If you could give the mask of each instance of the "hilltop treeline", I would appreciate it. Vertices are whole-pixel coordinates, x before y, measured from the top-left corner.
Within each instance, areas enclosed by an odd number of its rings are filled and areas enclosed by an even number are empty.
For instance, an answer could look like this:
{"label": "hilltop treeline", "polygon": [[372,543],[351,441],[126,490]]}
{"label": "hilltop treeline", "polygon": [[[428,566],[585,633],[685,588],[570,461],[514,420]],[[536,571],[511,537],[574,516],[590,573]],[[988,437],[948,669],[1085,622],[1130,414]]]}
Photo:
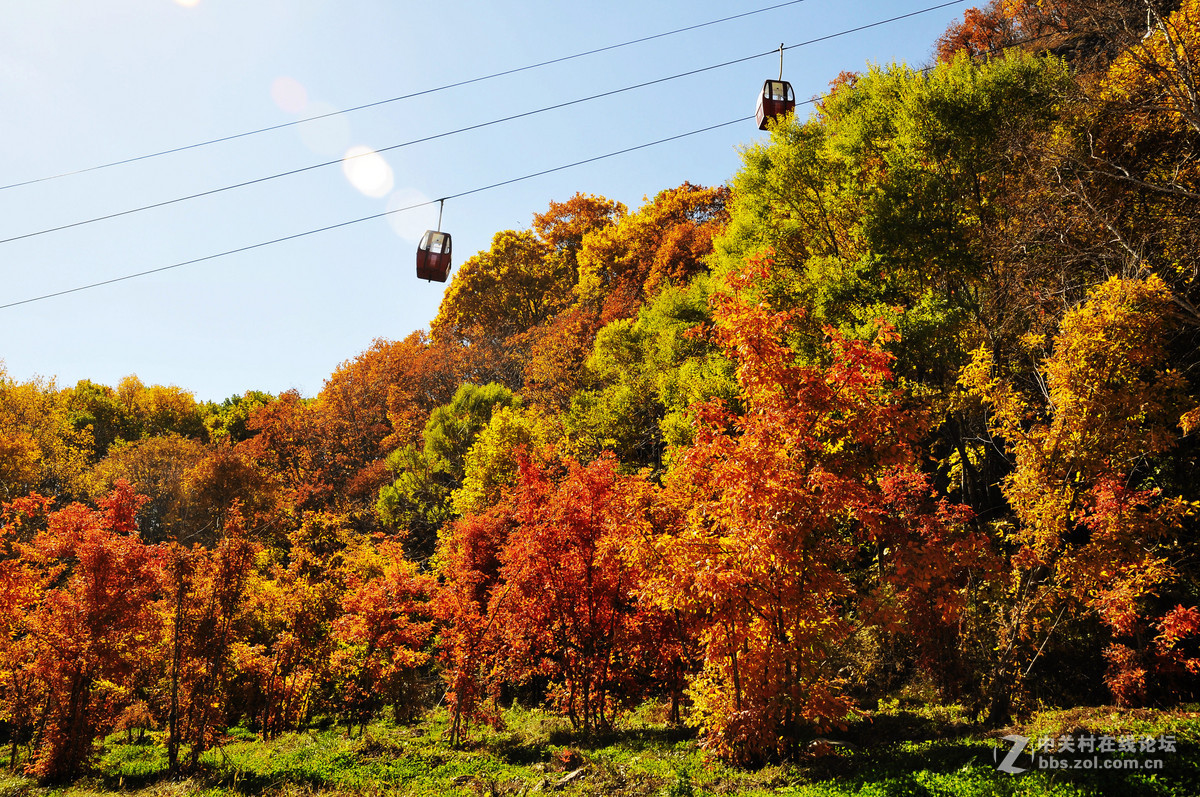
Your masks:
{"label": "hilltop treeline", "polygon": [[637,209],[580,193],[534,216],[530,229],[505,231],[459,267],[430,330],[375,345],[338,367],[316,398],[248,392],[217,405],[130,377],[117,385],[0,382],[0,497],[4,501],[0,588],[0,709],[11,762],[53,782],[83,772],[101,733],[158,728],[174,771],[190,766],[235,723],[270,736],[327,715],[356,728],[386,709],[402,720],[441,698],[453,713],[454,743],[513,701],[553,706],[584,732],[606,728],[629,705],[657,698],[723,757],[747,764],[786,757],[857,710],[913,685],[999,724],[1037,705],[1162,704],[1195,699],[1200,677],[1200,549],[1197,542],[1200,290],[1200,3],[1044,2],[994,2],[946,31],[929,70],[896,65],[840,76],[809,118],[775,125],[727,186],[666,189]]}

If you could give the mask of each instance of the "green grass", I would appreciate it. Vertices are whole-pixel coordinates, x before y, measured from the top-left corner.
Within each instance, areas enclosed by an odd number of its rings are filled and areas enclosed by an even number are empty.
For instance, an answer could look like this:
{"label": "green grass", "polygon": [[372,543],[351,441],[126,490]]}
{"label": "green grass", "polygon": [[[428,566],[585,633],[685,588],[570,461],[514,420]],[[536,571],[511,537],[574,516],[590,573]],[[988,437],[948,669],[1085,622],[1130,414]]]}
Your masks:
{"label": "green grass", "polygon": [[1192,704],[1167,712],[1150,709],[1119,709],[1112,707],[1089,707],[1044,711],[1040,713],[1024,726],[1021,732],[1029,736],[1045,735],[1054,736],[1082,729],[1094,734],[1117,736],[1125,734],[1157,736],[1170,733],[1193,743],[1200,743],[1200,705]]}
{"label": "green grass", "polygon": [[[613,732],[584,739],[572,733],[565,720],[536,710],[514,708],[506,712],[503,730],[473,729],[472,741],[457,751],[445,745],[448,715],[438,710],[412,726],[372,725],[360,736],[348,738],[343,727],[326,727],[265,740],[236,728],[218,748],[203,754],[201,770],[182,783],[166,779],[166,754],[159,743],[127,744],[123,736],[111,736],[101,748],[95,774],[64,789],[51,791],[15,774],[0,777],[0,797],[85,797],[120,794],[141,797],[297,797],[313,795],[512,795],[548,792],[571,795],[698,797],[788,795],[823,797],[886,795],[1130,795],[1136,797],[1200,794],[1200,714],[1192,707],[1171,712],[1102,708],[1044,712],[1025,725],[986,734],[952,707],[910,708],[888,705],[870,717],[856,721],[836,738],[854,743],[858,749],[841,747],[791,763],[745,771],[709,758],[687,731],[657,723],[649,708],[632,714]],[[1084,731],[1098,734],[1176,735],[1177,753],[1166,756],[1163,772],[1101,771],[1030,771],[1016,776],[996,771],[995,760],[1009,749],[998,737],[1011,732],[1033,737]],[[583,771],[561,790],[554,787],[576,768]]]}

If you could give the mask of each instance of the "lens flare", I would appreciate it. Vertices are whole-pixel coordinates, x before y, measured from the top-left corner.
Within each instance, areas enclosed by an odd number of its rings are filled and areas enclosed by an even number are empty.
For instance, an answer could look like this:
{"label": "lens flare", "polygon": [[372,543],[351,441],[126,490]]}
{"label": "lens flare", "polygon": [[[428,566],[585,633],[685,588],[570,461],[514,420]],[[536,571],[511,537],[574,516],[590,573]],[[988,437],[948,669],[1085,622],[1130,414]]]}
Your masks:
{"label": "lens flare", "polygon": [[278,107],[285,112],[298,114],[304,111],[308,105],[307,90],[300,82],[290,77],[283,76],[275,79],[271,85],[270,91],[272,98]]}
{"label": "lens flare", "polygon": [[390,193],[394,185],[393,170],[383,157],[373,150],[364,146],[356,146],[349,149],[343,158],[343,170],[346,177],[357,190],[370,197],[381,198]]}

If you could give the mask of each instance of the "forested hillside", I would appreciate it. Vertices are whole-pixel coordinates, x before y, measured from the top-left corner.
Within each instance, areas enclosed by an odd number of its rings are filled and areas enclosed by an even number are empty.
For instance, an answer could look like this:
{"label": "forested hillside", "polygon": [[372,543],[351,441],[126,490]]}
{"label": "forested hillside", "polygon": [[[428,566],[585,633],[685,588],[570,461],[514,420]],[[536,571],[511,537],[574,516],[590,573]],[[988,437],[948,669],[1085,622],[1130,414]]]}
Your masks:
{"label": "forested hillside", "polygon": [[269,738],[327,716],[356,729],[386,711],[402,722],[440,703],[450,711],[449,742],[461,745],[512,704],[550,706],[582,733],[607,730],[624,711],[655,698],[723,760],[749,766],[791,758],[856,714],[915,686],[997,728],[1038,708],[1108,704],[1167,707],[1199,699],[1200,679],[1200,0],[1158,6],[1123,0],[995,0],[944,34],[931,66],[881,65],[839,77],[809,116],[774,125],[726,186],[666,188],[636,209],[585,192],[563,199],[457,266],[432,326],[401,341],[381,340],[339,366],[316,397],[250,391],[213,405],[176,386],[0,381],[0,624],[0,728],[13,768],[59,783],[87,771],[97,740],[115,730],[159,729],[172,773],[189,769],[235,725]]}

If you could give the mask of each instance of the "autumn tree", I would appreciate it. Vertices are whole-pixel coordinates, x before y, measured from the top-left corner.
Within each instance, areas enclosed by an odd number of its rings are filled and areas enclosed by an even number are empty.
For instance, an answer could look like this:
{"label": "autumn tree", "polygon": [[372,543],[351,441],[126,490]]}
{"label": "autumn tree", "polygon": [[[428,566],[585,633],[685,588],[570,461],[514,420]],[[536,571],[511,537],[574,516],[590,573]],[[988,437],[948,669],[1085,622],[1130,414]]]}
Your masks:
{"label": "autumn tree", "polygon": [[34,380],[26,383],[14,382],[0,367],[0,497],[7,499],[17,498],[31,491],[68,500],[85,495],[84,477],[92,454],[93,439],[89,428],[79,428],[72,414],[68,392],[59,390],[53,381]]}
{"label": "autumn tree", "polygon": [[561,412],[569,407],[573,396],[588,384],[585,362],[591,352],[600,324],[598,312],[583,306],[576,305],[559,313],[530,333],[529,358],[524,367],[521,395],[531,403],[553,412]]}
{"label": "autumn tree", "polygon": [[578,269],[577,258],[586,236],[619,223],[627,214],[627,209],[622,203],[588,194],[577,193],[565,202],[550,201],[547,212],[534,214],[532,228],[537,237],[554,251],[566,256],[573,269]]}
{"label": "autumn tree", "polygon": [[408,374],[409,358],[421,354],[420,343],[377,341],[355,359],[341,364],[315,399],[305,399],[292,390],[264,404],[249,400],[243,440],[237,447],[239,457],[274,476],[282,506],[294,521],[306,512],[330,512],[345,516],[362,534],[377,530],[373,507],[378,489],[387,482],[386,456],[398,442],[392,422],[392,388]]}
{"label": "autumn tree", "polygon": [[296,391],[285,391],[276,401],[254,410],[248,423],[254,435],[242,444],[244,450],[271,475],[278,486],[282,511],[296,518],[306,510],[319,510],[330,500],[332,488],[325,475],[321,436],[322,418],[311,400],[306,400]]}
{"label": "autumn tree", "polygon": [[254,435],[248,425],[252,411],[258,408],[264,406],[275,400],[274,396],[266,392],[255,390],[247,390],[243,394],[231,396],[223,400],[219,405],[209,404],[203,421],[211,441],[219,442],[239,443]]}
{"label": "autumn tree", "polygon": [[34,642],[35,671],[47,690],[33,772],[44,781],[63,782],[79,774],[91,758],[94,738],[110,729],[117,712],[129,698],[127,688],[133,673],[145,665],[160,630],[153,604],[161,588],[161,556],[158,550],[142,543],[137,534],[136,517],[140,499],[121,481],[110,495],[100,500],[98,510],[77,503],[51,514],[45,527],[26,549],[25,558],[38,572],[45,591],[32,616],[29,632]]}
{"label": "autumn tree", "polygon": [[621,701],[640,696],[628,673],[635,661],[627,654],[643,628],[644,614],[650,613],[637,598],[641,578],[628,551],[638,537],[638,504],[647,502],[647,487],[635,477],[619,477],[612,457],[604,457],[585,467],[568,462],[566,475],[556,483],[528,462],[524,466],[514,514],[520,530],[510,535],[499,555],[501,585],[493,590],[487,611],[499,638],[498,665],[508,682],[521,683],[535,677],[550,679],[550,700],[583,732],[609,727]]}
{"label": "autumn tree", "polygon": [[564,420],[573,451],[582,459],[591,459],[603,451],[612,451],[627,468],[649,467],[661,471],[670,448],[685,445],[692,440],[692,406],[717,396],[733,400],[737,394],[732,363],[708,334],[712,322],[709,301],[711,284],[706,274],[698,276],[682,287],[666,286],[639,310],[636,319],[616,319],[601,330],[586,364],[586,383],[574,395]]}
{"label": "autumn tree", "polygon": [[323,456],[328,461],[323,478],[331,484],[333,492],[338,498],[336,508],[353,515],[357,526],[365,533],[375,530],[373,508],[379,489],[389,481],[385,458],[399,443],[400,438],[392,426],[392,416],[389,412],[394,390],[411,374],[413,365],[408,359],[423,354],[411,341],[395,342],[379,339],[353,360],[341,364],[327,380],[315,403],[321,419],[320,437],[324,447]]}
{"label": "autumn tree", "polygon": [[420,443],[420,437],[430,414],[438,407],[449,403],[462,382],[479,382],[477,370],[473,364],[476,354],[463,349],[459,341],[434,341],[424,330],[412,333],[397,345],[404,353],[396,359],[403,367],[388,386],[387,401],[387,414],[394,439],[386,442],[389,449],[393,450]]}
{"label": "autumn tree", "polygon": [[184,476],[183,488],[187,499],[193,505],[190,515],[194,529],[189,539],[210,546],[220,540],[231,523],[236,522],[251,537],[261,541],[277,540],[283,529],[277,494],[277,486],[271,477],[244,447],[218,444],[207,447],[202,458],[188,469]]}
{"label": "autumn tree", "polygon": [[439,535],[436,562],[441,584],[433,603],[440,629],[437,642],[437,657],[446,687],[447,704],[452,716],[449,740],[453,746],[460,745],[471,723],[480,722],[495,724],[499,718],[486,701],[490,681],[489,673],[498,652],[497,636],[493,633],[494,622],[488,611],[490,597],[498,583],[501,564],[500,553],[517,526],[511,501],[505,501],[482,512],[468,514],[454,521]]}
{"label": "autumn tree", "polygon": [[1071,75],[1061,61],[1013,52],[979,65],[964,55],[921,74],[902,66],[873,68],[835,87],[808,121],[778,126],[769,143],[748,148],[735,181],[731,222],[717,244],[716,279],[738,272],[746,256],[766,246],[774,250],[775,268],[754,290],[778,308],[803,310],[790,337],[795,349],[818,361],[828,324],[851,338],[869,338],[882,317],[901,334],[888,344],[897,376],[938,397],[940,411],[932,451],[964,500],[981,515],[999,510],[1004,502],[995,486],[1008,467],[993,447],[985,446],[983,413],[957,399],[956,379],[972,348],[984,340],[995,342],[999,350],[1015,352],[1017,339],[1032,326],[1048,328],[1061,308],[1061,293],[1074,291],[1088,273],[1080,260],[1056,262],[1041,258],[1055,235],[1073,239],[1076,227],[1056,227],[1047,217],[1040,153],[1059,123],[1062,97],[1071,91]]}
{"label": "autumn tree", "polygon": [[612,226],[599,228],[584,238],[579,254],[579,284],[576,290],[581,304],[597,309],[601,324],[635,315],[640,304],[667,283],[681,285],[707,269],[706,260],[711,252],[714,238],[721,233],[728,218],[726,207],[729,197],[728,189],[721,187],[708,188],[685,183],[678,188],[662,191],[635,213],[625,216]]}
{"label": "autumn tree", "polygon": [[433,633],[432,611],[429,604],[436,583],[431,576],[419,574],[415,565],[405,558],[402,546],[394,543],[383,543],[369,553],[362,575],[352,577],[342,601],[342,615],[334,622],[334,635],[340,645],[334,656],[342,677],[339,687],[342,707],[350,732],[356,722],[363,731],[378,705],[391,705],[398,719],[409,717],[416,706],[406,704],[414,700],[414,690],[406,687],[415,670],[429,659],[426,647]]}
{"label": "autumn tree", "polygon": [[434,338],[492,339],[503,340],[532,329],[567,305],[575,276],[568,258],[542,241],[533,232],[508,230],[496,234],[489,249],[478,253],[465,262],[449,288],[431,327]]}
{"label": "autumn tree", "polygon": [[[1015,516],[1009,607],[999,624],[1002,634],[998,648],[1006,653],[998,666],[991,707],[993,718],[1002,721],[1036,655],[1036,643],[1054,633],[1058,617],[1094,613],[1116,640],[1106,653],[1111,665],[1108,680],[1122,700],[1137,692],[1128,677],[1138,658],[1127,641],[1141,634],[1153,613],[1151,600],[1176,576],[1169,557],[1185,509],[1177,497],[1163,494],[1153,485],[1156,463],[1176,445],[1181,415],[1195,407],[1181,375],[1166,366],[1171,297],[1162,281],[1153,277],[1143,280],[1111,279],[1093,289],[1087,301],[1066,314],[1052,347],[1037,364],[1038,387],[1027,393],[992,368],[987,350],[980,350],[963,381],[983,396],[991,411],[990,427],[1010,451],[1015,467],[1004,483],[1004,492]],[[1032,355],[1040,355],[1042,342],[1035,338],[1028,341]]]}
{"label": "autumn tree", "polygon": [[485,513],[489,508],[503,504],[519,481],[519,464],[522,459],[540,461],[544,458],[552,458],[555,439],[559,437],[556,420],[534,409],[512,406],[500,406],[494,409],[486,426],[479,431],[466,454],[461,486],[452,493],[454,512],[460,516]]}
{"label": "autumn tree", "polygon": [[187,745],[191,767],[224,730],[232,647],[244,631],[244,602],[258,547],[245,534],[236,503],[223,528],[221,539],[211,551],[197,545],[190,547],[175,543],[168,546],[163,562],[165,594],[161,604],[163,634],[163,662],[167,662],[164,692],[160,697],[166,721],[169,770],[178,771],[180,747]]}
{"label": "autumn tree", "polygon": [[92,439],[92,459],[97,460],[103,458],[112,444],[118,441],[131,441],[141,436],[138,422],[125,404],[118,399],[117,393],[113,388],[86,380],[81,380],[68,393],[67,401],[73,426],[80,431],[90,431]]}
{"label": "autumn tree", "polygon": [[196,402],[192,393],[176,386],[146,385],[135,375],[130,375],[121,380],[116,390],[118,400],[138,437],[152,437],[167,434],[172,434],[204,440],[207,432],[203,420],[203,408]]}
{"label": "autumn tree", "polygon": [[245,605],[250,627],[245,635],[231,644],[230,687],[238,716],[242,716],[269,738],[298,727],[321,702],[327,684],[335,679],[332,657],[337,644],[331,627],[342,613],[341,602],[350,585],[353,572],[348,563],[357,560],[368,542],[345,517],[325,511],[306,511],[287,533],[285,547],[250,577],[246,589]]}
{"label": "autumn tree", "polygon": [[110,490],[119,481],[126,481],[139,494],[147,498],[139,509],[139,528],[145,542],[155,543],[170,539],[189,541],[202,530],[199,514],[203,511],[190,496],[186,476],[205,456],[205,446],[201,442],[171,433],[112,445],[106,457],[94,467],[91,476],[93,494],[102,494]]}
{"label": "autumn tree", "polygon": [[983,563],[986,541],[964,527],[964,512],[932,497],[929,480],[917,470],[914,444],[921,424],[893,385],[889,356],[880,348],[890,333],[884,328],[874,343],[847,339],[828,326],[825,360],[812,365],[785,344],[795,314],[746,299],[754,285],[769,277],[770,260],[753,260],[734,283],[740,292],[719,302],[715,316],[719,338],[736,363],[743,409],[733,413],[721,400],[705,405],[695,440],[669,476],[672,500],[685,508],[681,527],[658,540],[664,563],[653,588],[665,605],[700,616],[705,665],[691,685],[695,716],[712,747],[733,760],[758,761],[788,754],[812,734],[838,723],[852,706],[837,677],[842,647],[853,627],[850,615],[863,597],[852,573],[860,545],[875,546],[881,569],[903,588],[914,589],[944,608],[940,620],[951,627],[971,569]]}
{"label": "autumn tree", "polygon": [[1154,5],[1149,6],[1150,30],[1125,36],[1123,49],[1104,72],[1086,83],[1087,94],[1073,105],[1071,136],[1058,147],[1060,178],[1054,187],[1062,203],[1075,211],[1081,223],[1096,230],[1092,256],[1099,266],[1097,277],[1144,277],[1153,271],[1171,289],[1171,300],[1192,326],[1200,324],[1200,305],[1196,277],[1200,267],[1196,254],[1200,240],[1193,225],[1180,222],[1200,213],[1200,170],[1197,166],[1197,142],[1200,137],[1200,104],[1195,66],[1200,55],[1200,4],[1187,0],[1170,14]]}
{"label": "autumn tree", "polygon": [[972,8],[967,10],[962,21],[954,24],[939,38],[936,46],[939,60],[950,61],[959,51],[965,51],[973,57],[988,56],[1001,52],[1003,47],[1015,42],[1013,20],[1003,11],[1001,2],[991,2],[982,9]]}
{"label": "autumn tree", "polygon": [[1145,32],[1147,11],[1165,13],[1168,3],[1133,0],[992,0],[981,7],[968,9],[960,22],[952,23],[935,45],[939,60],[950,61],[960,52],[977,59],[997,57],[1007,48],[1019,47],[1032,52],[1050,52],[1069,59],[1081,70],[1090,69],[1109,60],[1125,45],[1129,34],[1140,36]]}
{"label": "autumn tree", "polygon": [[45,572],[22,555],[29,543],[46,528],[53,499],[35,494],[4,503],[0,515],[2,525],[4,550],[0,560],[0,691],[0,710],[4,721],[9,727],[9,768],[16,772],[21,761],[19,746],[25,745],[25,758],[32,758],[39,715],[46,700],[46,686],[37,669],[37,641],[31,632],[36,611],[45,597]]}

